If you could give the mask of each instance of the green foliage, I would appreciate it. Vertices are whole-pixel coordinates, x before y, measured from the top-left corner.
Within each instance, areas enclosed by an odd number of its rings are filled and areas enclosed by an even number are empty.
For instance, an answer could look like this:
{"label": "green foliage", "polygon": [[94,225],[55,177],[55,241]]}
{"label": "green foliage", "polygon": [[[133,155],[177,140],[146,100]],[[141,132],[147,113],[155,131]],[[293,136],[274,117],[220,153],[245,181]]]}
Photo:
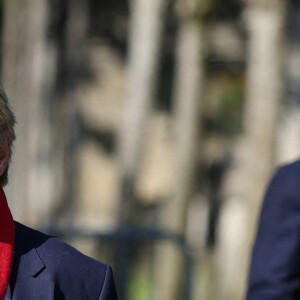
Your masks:
{"label": "green foliage", "polygon": [[235,83],[227,88],[224,92],[222,99],[222,103],[223,105],[220,118],[220,122],[219,126],[222,132],[226,135],[231,135],[236,134],[241,132],[242,128],[242,113],[244,94],[244,88],[240,85]]}
{"label": "green foliage", "polygon": [[203,22],[210,22],[215,13],[213,12],[215,11],[217,6],[218,6],[218,1],[220,0],[206,0],[202,1],[203,0],[199,1],[198,12],[196,13],[196,17],[198,21],[198,22],[202,23]]}
{"label": "green foliage", "polygon": [[151,277],[148,269],[146,265],[142,265],[134,271],[129,284],[128,289],[128,299],[135,300],[147,300],[152,299],[151,294]]}
{"label": "green foliage", "polygon": [[228,137],[232,137],[242,132],[243,126],[243,114],[244,92],[244,86],[243,81],[239,78],[235,78],[228,80],[228,79],[221,81],[221,84],[218,80],[213,84],[218,86],[214,87],[220,90],[219,95],[218,104],[218,108],[215,113],[208,116],[204,116],[204,130],[209,134],[217,134],[222,135]]}

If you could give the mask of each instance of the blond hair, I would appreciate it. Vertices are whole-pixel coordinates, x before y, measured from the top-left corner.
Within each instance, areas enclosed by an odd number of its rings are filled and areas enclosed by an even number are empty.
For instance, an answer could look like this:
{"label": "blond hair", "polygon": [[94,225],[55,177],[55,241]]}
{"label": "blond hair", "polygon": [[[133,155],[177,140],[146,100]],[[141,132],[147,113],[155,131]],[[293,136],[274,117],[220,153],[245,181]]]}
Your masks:
{"label": "blond hair", "polygon": [[[11,109],[6,95],[3,89],[0,86],[0,145],[6,144],[7,143],[12,147],[13,142],[15,139],[14,125],[16,124],[15,117]],[[7,184],[8,180],[8,171],[9,165],[8,165],[4,172],[0,177],[0,185],[3,186]]]}

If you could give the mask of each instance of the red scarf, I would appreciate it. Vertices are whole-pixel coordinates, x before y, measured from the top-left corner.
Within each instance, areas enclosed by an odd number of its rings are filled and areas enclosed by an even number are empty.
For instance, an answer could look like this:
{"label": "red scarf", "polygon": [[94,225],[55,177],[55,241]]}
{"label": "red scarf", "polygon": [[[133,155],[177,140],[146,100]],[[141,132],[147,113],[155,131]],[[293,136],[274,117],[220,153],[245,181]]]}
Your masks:
{"label": "red scarf", "polygon": [[9,283],[12,266],[13,256],[14,252],[15,238],[15,225],[10,211],[7,202],[3,189],[0,186],[0,300],[4,300],[7,288]]}

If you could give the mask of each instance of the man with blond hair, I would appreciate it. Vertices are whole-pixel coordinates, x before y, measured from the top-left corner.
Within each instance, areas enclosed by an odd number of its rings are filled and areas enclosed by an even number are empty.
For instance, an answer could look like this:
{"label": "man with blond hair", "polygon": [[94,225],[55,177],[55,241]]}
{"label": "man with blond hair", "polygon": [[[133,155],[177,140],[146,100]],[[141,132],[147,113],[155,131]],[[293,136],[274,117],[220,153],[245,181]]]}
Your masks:
{"label": "man with blond hair", "polygon": [[117,300],[117,296],[112,273],[110,266],[99,262],[82,254],[57,238],[49,236],[29,228],[17,222],[14,222],[8,206],[3,187],[8,181],[8,171],[12,145],[15,138],[14,128],[15,118],[11,110],[6,96],[2,88],[0,88],[0,300],[24,300],[35,299],[44,300],[48,299],[61,300],[65,299],[74,300],[78,299],[103,300]]}

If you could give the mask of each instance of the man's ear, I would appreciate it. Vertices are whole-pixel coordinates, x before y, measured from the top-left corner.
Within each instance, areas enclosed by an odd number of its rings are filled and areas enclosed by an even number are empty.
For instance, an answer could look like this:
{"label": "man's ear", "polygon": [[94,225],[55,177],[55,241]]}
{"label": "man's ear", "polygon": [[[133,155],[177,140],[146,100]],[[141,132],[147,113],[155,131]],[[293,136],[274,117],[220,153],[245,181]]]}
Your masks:
{"label": "man's ear", "polygon": [[10,153],[10,146],[7,142],[6,144],[0,145],[0,176],[2,175],[8,165],[9,161]]}

